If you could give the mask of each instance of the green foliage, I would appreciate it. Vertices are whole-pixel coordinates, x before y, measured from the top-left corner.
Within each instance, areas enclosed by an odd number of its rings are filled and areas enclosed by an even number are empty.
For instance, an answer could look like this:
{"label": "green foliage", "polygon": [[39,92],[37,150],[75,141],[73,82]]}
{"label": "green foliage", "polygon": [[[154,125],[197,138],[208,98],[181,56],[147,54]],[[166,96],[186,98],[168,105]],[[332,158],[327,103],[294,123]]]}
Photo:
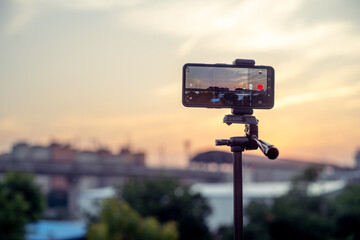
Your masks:
{"label": "green foliage", "polygon": [[249,216],[251,216],[251,220],[250,224],[247,225],[244,230],[244,235],[245,239],[262,240],[270,240],[269,231],[267,224],[271,219],[272,221],[272,216],[270,212],[270,208],[266,204],[262,203],[264,202],[252,201],[245,210],[245,214]]}
{"label": "green foliage", "polygon": [[104,201],[99,222],[91,225],[88,232],[88,239],[91,240],[178,240],[178,234],[175,222],[168,222],[161,226],[156,219],[151,217],[144,219],[125,202],[118,199],[109,199]]}
{"label": "green foliage", "polygon": [[310,184],[315,182],[317,179],[318,175],[318,171],[316,168],[310,167],[309,167],[299,174],[292,179],[292,186],[287,195],[288,196],[294,198],[307,198],[308,196],[308,188]]}
{"label": "green foliage", "polygon": [[20,240],[24,239],[25,229],[26,224],[39,218],[43,209],[43,199],[39,189],[34,183],[32,176],[19,173],[7,173],[5,179],[5,180],[0,183],[0,240]]}
{"label": "green foliage", "polygon": [[206,239],[210,239],[210,233],[205,221],[206,217],[212,212],[206,201],[200,194],[190,192],[190,187],[181,185],[178,181],[168,178],[160,178],[155,180],[139,180],[133,179],[128,181],[119,191],[120,196],[134,208],[138,212],[143,216],[153,216],[163,223],[172,220],[177,222],[181,240],[190,239],[195,239],[199,240]]}
{"label": "green foliage", "polygon": [[[312,201],[307,200],[311,197],[307,197],[303,199],[295,199],[290,196],[285,196],[275,200],[273,207],[272,205],[271,213],[274,217],[269,223],[271,239],[315,239],[329,239],[331,233],[331,229],[328,220],[320,214],[320,209],[313,208]],[[320,207],[321,204],[316,204]],[[302,203],[301,200],[305,200]]]}
{"label": "green foliage", "polygon": [[302,172],[293,178],[293,184],[295,184],[299,182],[309,182],[307,183],[315,182],[317,180],[318,176],[318,169],[313,167],[308,167]]}
{"label": "green foliage", "polygon": [[10,172],[6,174],[6,178],[4,183],[7,189],[11,192],[16,192],[21,193],[26,201],[30,205],[26,212],[26,216],[29,221],[34,221],[40,218],[44,207],[44,199],[39,187],[35,183],[32,175],[15,172]]}
{"label": "green foliage", "polygon": [[[233,240],[234,238],[234,233],[233,226],[221,226],[218,230],[218,231],[214,239],[219,240]],[[246,237],[245,239],[247,239]]]}
{"label": "green foliage", "polygon": [[335,236],[341,239],[352,239],[356,240],[360,239],[360,185],[350,185],[345,188],[331,203],[334,211],[334,217],[333,215],[335,230]]}
{"label": "green foliage", "polygon": [[26,212],[29,208],[29,206],[21,194],[11,192],[5,187],[3,183],[0,183],[0,240],[22,240],[24,236],[25,230],[25,226],[28,221],[26,217]]}
{"label": "green foliage", "polygon": [[311,197],[308,193],[308,188],[310,184],[316,181],[317,177],[317,170],[313,168],[309,168],[293,179],[291,188],[287,194],[274,200],[273,204],[269,205],[259,202],[252,202],[245,211],[250,221],[244,230],[248,240],[267,240],[272,239],[276,240],[289,239],[298,240],[302,239],[315,240],[330,239],[332,232],[330,227],[332,222],[328,219],[328,212],[324,210],[328,209],[328,203],[326,199],[321,197]]}
{"label": "green foliage", "polygon": [[295,240],[301,239],[314,240],[356,240],[360,239],[360,185],[348,186],[338,194],[335,198],[327,197],[313,197],[308,194],[308,186],[317,179],[317,169],[306,169],[303,173],[293,179],[290,191],[285,195],[274,200],[273,204],[267,204],[259,202],[251,202],[247,208],[246,213],[250,221],[248,225],[244,227],[244,235],[246,240],[267,240],[271,239],[276,240],[290,239]]}

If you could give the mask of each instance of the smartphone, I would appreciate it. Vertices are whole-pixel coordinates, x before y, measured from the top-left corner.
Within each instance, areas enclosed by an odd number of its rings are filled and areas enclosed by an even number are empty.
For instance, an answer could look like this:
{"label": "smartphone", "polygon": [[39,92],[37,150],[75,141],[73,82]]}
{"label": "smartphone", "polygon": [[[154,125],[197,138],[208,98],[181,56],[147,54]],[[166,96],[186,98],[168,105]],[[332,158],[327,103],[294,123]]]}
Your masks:
{"label": "smartphone", "polygon": [[271,109],[274,105],[274,69],[270,66],[251,66],[243,67],[234,65],[220,64],[210,64],[188,63],[183,66],[183,81],[182,102],[184,106],[189,107],[219,108],[254,109]]}

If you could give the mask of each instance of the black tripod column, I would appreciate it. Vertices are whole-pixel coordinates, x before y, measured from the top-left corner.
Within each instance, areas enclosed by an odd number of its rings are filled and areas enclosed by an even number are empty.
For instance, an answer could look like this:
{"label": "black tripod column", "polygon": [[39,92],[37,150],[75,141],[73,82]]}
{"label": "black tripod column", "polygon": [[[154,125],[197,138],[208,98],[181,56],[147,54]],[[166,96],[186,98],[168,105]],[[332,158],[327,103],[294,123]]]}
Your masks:
{"label": "black tripod column", "polygon": [[243,230],[243,199],[242,168],[242,153],[245,149],[241,146],[234,146],[230,148],[234,155],[233,178],[233,192],[234,220],[234,240],[242,240],[243,238],[242,234]]}

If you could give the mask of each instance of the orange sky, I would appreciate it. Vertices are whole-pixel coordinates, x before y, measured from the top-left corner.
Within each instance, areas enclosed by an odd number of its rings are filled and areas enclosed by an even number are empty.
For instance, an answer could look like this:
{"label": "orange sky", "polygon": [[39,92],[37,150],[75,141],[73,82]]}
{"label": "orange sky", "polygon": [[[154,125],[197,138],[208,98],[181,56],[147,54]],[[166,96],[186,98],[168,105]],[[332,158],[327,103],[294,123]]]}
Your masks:
{"label": "orange sky", "polygon": [[216,110],[182,107],[181,102],[181,71],[183,64],[189,62],[212,63],[230,63],[236,58],[254,59],[258,65],[271,65],[275,68],[276,96],[275,107],[271,110],[258,110],[254,113],[260,121],[260,137],[280,148],[280,157],[331,162],[343,165],[351,165],[356,151],[360,146],[359,138],[360,100],[360,19],[358,13],[360,6],[359,1],[323,0],[315,1],[297,0],[255,1],[247,0],[236,2],[230,1],[176,0],[128,1],[96,0],[87,1],[4,0],[0,5],[0,152],[7,152],[14,142],[25,139],[34,144],[45,144],[54,139],[72,143],[81,148],[105,145],[116,151],[123,145],[130,142],[134,150],[146,150],[151,165],[186,166],[185,141],[190,140],[192,153],[215,147],[214,143],[216,138],[226,138],[243,134],[243,126],[228,126],[222,123],[222,117],[231,110]]}

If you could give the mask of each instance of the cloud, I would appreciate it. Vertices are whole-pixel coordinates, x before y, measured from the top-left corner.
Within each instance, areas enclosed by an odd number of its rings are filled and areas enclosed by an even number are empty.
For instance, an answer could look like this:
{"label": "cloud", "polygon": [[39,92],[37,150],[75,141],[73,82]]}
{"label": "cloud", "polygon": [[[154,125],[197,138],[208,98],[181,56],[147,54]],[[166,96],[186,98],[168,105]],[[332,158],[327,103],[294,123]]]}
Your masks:
{"label": "cloud", "polygon": [[[233,51],[234,46],[244,48],[256,46],[259,50],[259,41],[262,43],[260,47],[276,47],[303,35],[299,34],[287,34],[281,29],[273,29],[275,25],[286,22],[302,3],[302,0],[292,1],[278,0],[276,3],[263,0],[259,1],[251,1],[249,0],[238,3],[231,1],[208,1],[205,6],[203,1],[171,1],[161,2],[151,5],[145,7],[135,8],[121,16],[121,21],[134,27],[146,31],[153,31],[173,36],[181,37],[185,39],[183,44],[179,48],[179,54],[185,54],[194,47],[202,44],[222,49],[230,47]],[[320,35],[323,32],[316,28],[309,31],[316,32]],[[143,18],[143,22],[138,20]]]}
{"label": "cloud", "polygon": [[179,93],[179,89],[181,89],[181,83],[179,82],[175,82],[177,83],[172,83],[161,86],[155,89],[155,94],[161,97],[164,97],[178,95]]}
{"label": "cloud", "polygon": [[[127,1],[107,0],[81,0],[77,1],[67,0],[14,0],[16,10],[7,25],[7,33],[14,34],[31,23],[39,14],[50,9],[64,9],[82,11],[108,11],[107,17],[120,23],[121,27],[125,27],[143,32],[157,33],[166,36],[175,37],[182,41],[177,50],[179,55],[185,55],[195,48],[202,48],[221,51],[257,51],[300,48],[306,47],[310,48],[321,43],[332,46],[335,52],[341,51],[344,47],[348,53],[352,44],[341,45],[340,42],[333,42],[334,37],[340,38],[346,42],[355,34],[349,31],[349,22],[326,22],[315,24],[307,23],[295,15],[304,4],[304,0],[278,0],[274,1],[260,0],[256,1],[248,0],[237,2],[230,0],[219,1],[213,0],[206,1],[201,0],[165,1],[156,1],[146,2],[142,0]],[[329,54],[328,48],[320,46],[307,54],[314,58]],[[355,40],[350,42],[360,46]]]}
{"label": "cloud", "polygon": [[38,8],[28,3],[23,3],[23,1],[15,1],[15,3],[22,3],[20,4],[14,4],[17,5],[16,8],[11,17],[8,21],[7,25],[5,27],[5,33],[8,35],[16,34],[18,32],[26,26],[35,18],[38,13]]}
{"label": "cloud", "polygon": [[116,0],[79,0],[75,1],[71,0],[15,0],[12,2],[14,9],[11,15],[10,19],[8,19],[5,29],[5,33],[9,35],[16,34],[26,27],[30,25],[38,16],[47,11],[54,9],[76,10],[81,11],[112,11],[134,6],[139,4],[143,2],[143,0],[120,1]]}
{"label": "cloud", "polygon": [[0,132],[4,133],[11,132],[20,132],[24,130],[23,124],[19,121],[20,120],[15,118],[9,117],[1,119],[0,120]]}
{"label": "cloud", "polygon": [[196,47],[222,51],[258,51],[282,49],[309,48],[320,47],[308,53],[313,57],[320,57],[329,53],[327,47],[318,46],[322,44],[335,46],[334,51],[339,52],[344,46],[347,50],[351,45],[342,46],[340,41],[334,43],[334,39],[338,38],[348,42],[357,43],[348,39],[355,35],[349,27],[352,23],[346,22],[332,21],[320,22],[313,24],[305,21],[306,16],[297,16],[298,11],[304,3],[304,0],[289,1],[285,0],[270,1],[264,0],[254,1],[248,0],[237,2],[228,0],[222,1],[207,1],[205,6],[203,0],[185,0],[183,1],[160,1],[150,5],[139,5],[119,15],[120,22],[128,27],[137,29],[141,31],[154,32],[182,39],[183,43],[178,47],[178,53],[183,56]]}
{"label": "cloud", "polygon": [[[350,85],[342,87],[339,87],[327,89],[321,89],[317,91],[310,92],[284,97],[276,101],[275,106],[276,109],[290,106],[297,105],[309,102],[318,101],[331,98],[338,98],[350,96],[357,96],[360,92],[360,81],[356,84]],[[355,106],[355,101],[354,104]]]}
{"label": "cloud", "polygon": [[357,110],[359,111],[360,107],[360,99],[351,99],[351,100],[346,102],[344,106],[348,109],[352,109]]}
{"label": "cloud", "polygon": [[[321,42],[326,42],[326,39],[333,37],[335,33],[341,35],[345,27],[345,24],[333,23],[327,23],[311,26],[304,26],[293,29],[288,29],[284,26],[278,25],[280,27],[274,28],[270,22],[269,24],[256,28],[259,29],[255,31],[247,28],[240,29],[236,33],[229,31],[214,39],[211,43],[212,47],[229,51],[240,50],[254,51],[273,50],[282,50],[294,48],[300,49],[306,47],[309,49]],[[237,42],[233,40],[237,38]],[[283,21],[286,21],[285,17]]]}
{"label": "cloud", "polygon": [[138,5],[144,1],[142,0],[121,0],[78,0],[76,1],[69,0],[65,1],[60,1],[66,4],[69,8],[73,8],[83,10],[113,10],[119,8],[134,6]]}

